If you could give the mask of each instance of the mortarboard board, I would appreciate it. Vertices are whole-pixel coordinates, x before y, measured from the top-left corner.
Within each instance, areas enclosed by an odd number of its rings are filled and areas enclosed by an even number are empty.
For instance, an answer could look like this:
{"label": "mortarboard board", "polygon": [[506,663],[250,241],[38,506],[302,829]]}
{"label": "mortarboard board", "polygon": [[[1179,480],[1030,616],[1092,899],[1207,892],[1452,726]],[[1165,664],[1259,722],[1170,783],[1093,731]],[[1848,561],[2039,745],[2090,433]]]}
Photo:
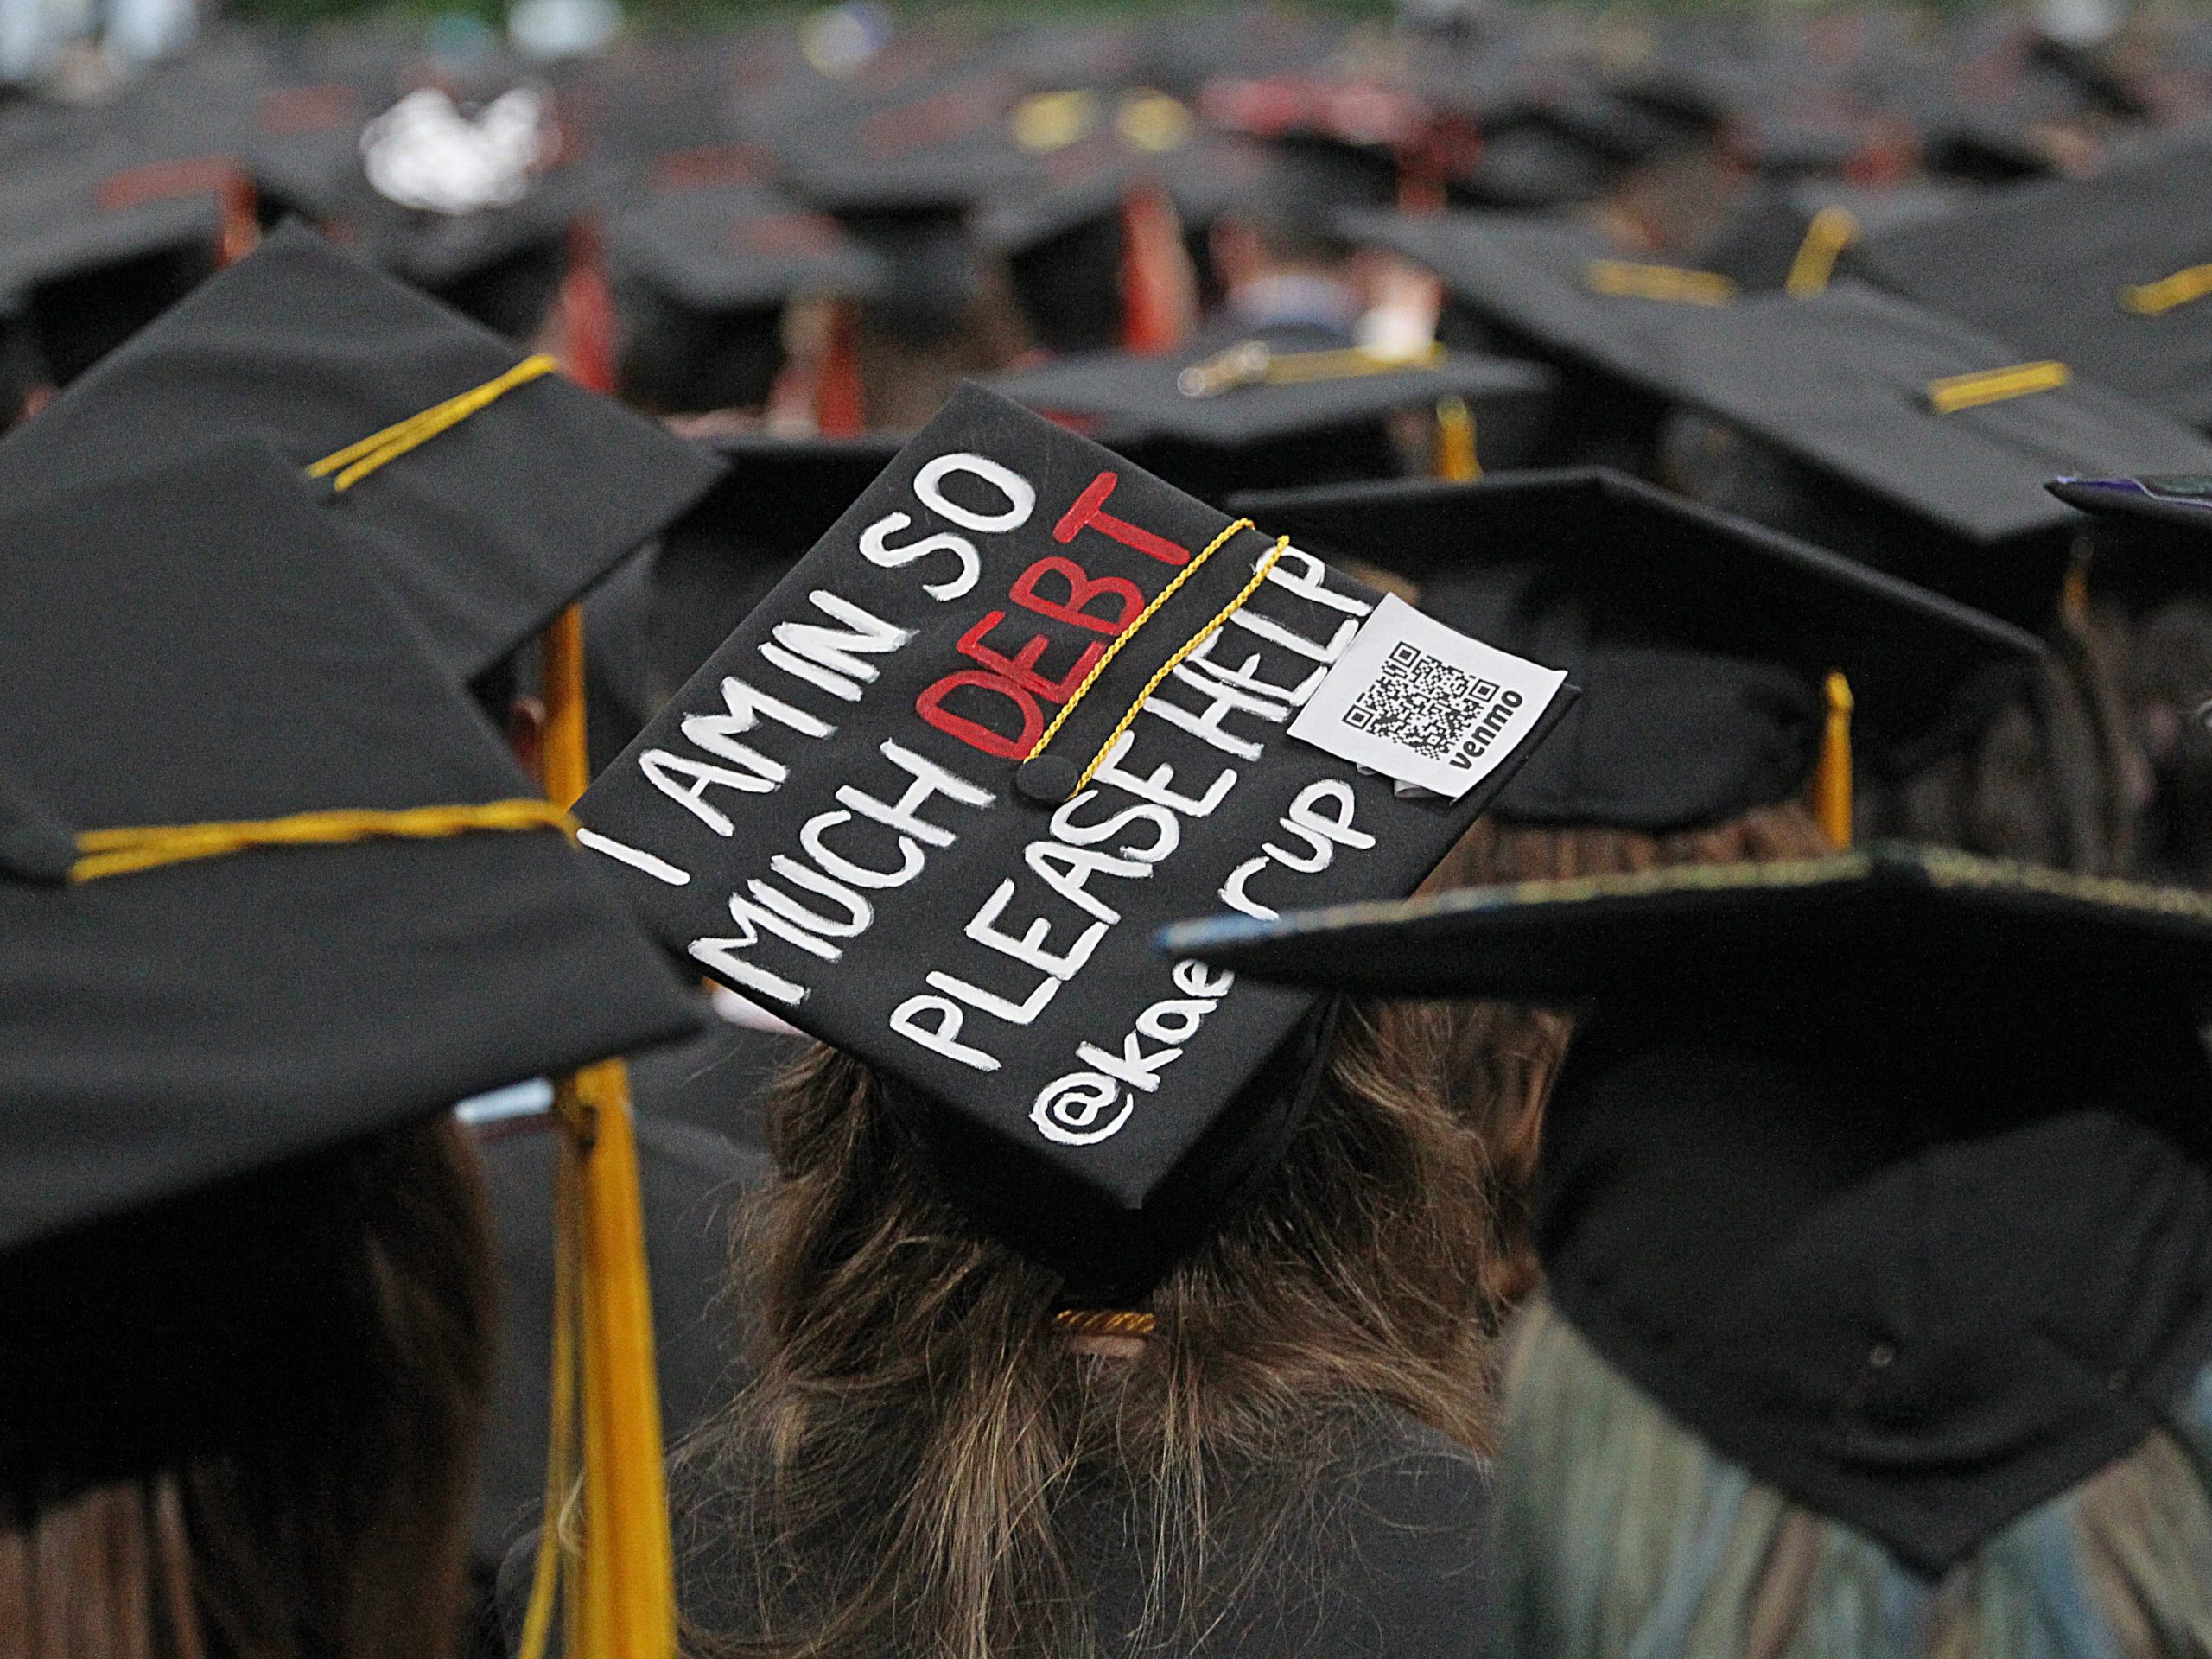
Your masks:
{"label": "mortarboard board", "polygon": [[1811,469],[1833,499],[1789,528],[2015,621],[2040,626],[2056,599],[2069,522],[2041,486],[2049,475],[2089,467],[2176,470],[2212,468],[2212,448],[2198,435],[2054,360],[2023,363],[2017,349],[1893,296],[1847,280],[1813,296],[1769,295],[1738,303],[1698,331],[1662,379],[1663,388]]}
{"label": "mortarboard board", "polygon": [[[328,497],[333,515],[373,545],[383,573],[449,672],[471,680],[500,661],[708,487],[715,470],[705,454],[613,403],[585,391],[478,327],[347,257],[302,227],[288,226],[144,331],[0,444],[0,478],[11,500],[170,455],[214,434],[257,435],[303,470],[373,435],[403,443],[353,485],[341,467],[301,487]],[[402,426],[439,409],[462,416],[436,430]],[[473,392],[477,408],[449,403]]]}
{"label": "mortarboard board", "polygon": [[1458,397],[1471,409],[1490,464],[1510,463],[1529,452],[1547,412],[1554,376],[1538,365],[1442,349],[1410,362],[1349,346],[1331,330],[1277,324],[1232,340],[1217,332],[1207,344],[1174,354],[1095,353],[995,377],[985,384],[1027,407],[1090,424],[1173,484],[1206,499],[1222,499],[1234,490],[1325,480],[1392,475],[1400,470],[1382,423],[1401,410],[1433,410],[1440,400]]}
{"label": "mortarboard board", "polygon": [[1850,687],[1853,753],[1892,778],[1916,770],[1999,708],[2043,649],[2033,635],[1822,550],[1603,468],[1491,475],[1471,483],[1414,481],[1258,493],[1230,503],[1323,555],[1362,546],[1421,586],[1421,607],[1453,627],[1522,656],[1566,666],[1583,692],[1555,737],[1525,764],[1493,809],[1500,817],[1540,822],[1615,824],[1655,834],[1714,823],[1800,793],[1814,772],[1828,720],[1823,695],[1829,674],[1841,672]]}
{"label": "mortarboard board", "polygon": [[[1566,703],[1561,677],[1458,638],[999,397],[968,386],[915,438],[579,804],[583,844],[606,853],[649,925],[668,947],[815,1036],[871,1060],[886,1077],[886,1105],[945,1187],[986,1226],[1090,1293],[1141,1291],[1274,1161],[1323,1039],[1309,998],[1261,995],[1155,961],[1143,945],[1144,920],[1214,893],[1249,911],[1290,903],[1292,892],[1406,892],[1423,876]],[[1474,779],[1455,799],[1408,794],[1342,756],[1357,752],[1406,782]]]}
{"label": "mortarboard board", "polygon": [[772,189],[741,183],[698,189],[663,189],[613,221],[609,232],[608,263],[624,323],[620,383],[628,399],[664,413],[764,406],[785,358],[781,331],[785,302],[797,294],[867,299],[883,291],[890,277],[884,261],[823,214],[805,211]]}
{"label": "mortarboard board", "polygon": [[[0,836],[0,1096],[10,1103],[0,1247],[3,1249],[436,1109],[485,1089],[687,1033],[696,1016],[613,899],[584,868],[514,766],[394,607],[368,551],[299,488],[293,468],[263,446],[242,440],[176,449],[146,467],[15,503],[0,536],[0,588],[8,615],[34,620],[0,667],[12,715],[0,744],[16,832]],[[268,825],[283,820],[302,844],[221,841],[203,855],[133,826]],[[353,816],[476,819],[359,834]]]}
{"label": "mortarboard board", "polygon": [[1916,1571],[1936,1578],[2022,1515],[2125,1454],[2165,1421],[2212,1351],[2212,1189],[2204,1126],[2212,1080],[2196,1027],[2212,979],[2212,906],[2200,893],[2079,878],[1939,850],[1892,846],[1790,865],[1701,867],[1474,890],[1260,924],[1239,918],[1170,929],[1163,949],[1240,973],[1392,994],[1457,994],[1567,1004],[1587,1009],[1548,1103],[1538,1198],[1538,1236],[1553,1300],[1605,1357],[1714,1447],[1790,1497],[1869,1535]]}
{"label": "mortarboard board", "polygon": [[2212,232],[2200,232],[2197,205],[2212,184],[2212,135],[2194,128],[2135,146],[2091,178],[2041,182],[1983,193],[1950,212],[1861,238],[1846,255],[1847,268],[1885,288],[1957,317],[2016,346],[2020,356],[2056,358],[2195,427],[2212,427],[2212,327],[2203,298],[2212,289]]}
{"label": "mortarboard board", "polygon": [[1692,261],[1697,267],[1726,276],[1746,294],[1780,289],[1799,294],[1818,291],[1827,284],[1845,251],[1861,240],[1900,226],[1929,221],[1958,207],[1962,194],[1956,187],[1910,181],[1880,187],[1857,186],[1825,180],[1801,179],[1755,186],[1731,208],[1726,225]]}

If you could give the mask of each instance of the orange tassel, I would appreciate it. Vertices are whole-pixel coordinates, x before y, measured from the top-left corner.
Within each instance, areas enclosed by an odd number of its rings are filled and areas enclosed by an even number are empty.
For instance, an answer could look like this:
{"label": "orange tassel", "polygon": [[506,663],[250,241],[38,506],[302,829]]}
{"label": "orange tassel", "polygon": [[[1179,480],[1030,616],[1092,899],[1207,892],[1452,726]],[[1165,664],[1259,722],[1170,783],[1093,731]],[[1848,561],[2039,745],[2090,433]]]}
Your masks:
{"label": "orange tassel", "polygon": [[817,431],[824,437],[859,436],[868,430],[857,350],[858,315],[848,302],[836,305],[829,326],[827,344],[817,372],[815,395],[815,415]]}
{"label": "orange tassel", "polygon": [[556,301],[563,341],[563,357],[568,376],[590,391],[611,395],[616,390],[616,309],[600,257],[600,239],[595,225],[581,221],[570,229],[569,268]]}
{"label": "orange tassel", "polygon": [[1831,671],[1825,683],[1827,717],[1814,788],[1814,811],[1821,830],[1837,849],[1847,849],[1853,843],[1853,776],[1850,722],[1855,702],[1845,675]]}

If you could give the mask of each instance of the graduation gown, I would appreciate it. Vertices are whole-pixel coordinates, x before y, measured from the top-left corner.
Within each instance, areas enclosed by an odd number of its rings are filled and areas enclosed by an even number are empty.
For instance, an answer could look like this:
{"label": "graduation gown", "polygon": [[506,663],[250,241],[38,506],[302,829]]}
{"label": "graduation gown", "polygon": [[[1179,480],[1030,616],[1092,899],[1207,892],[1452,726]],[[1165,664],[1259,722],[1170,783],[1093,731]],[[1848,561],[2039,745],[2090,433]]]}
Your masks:
{"label": "graduation gown", "polygon": [[[1059,1513],[1077,1581],[1089,1599],[1100,1659],[1138,1659],[1138,1655],[1198,1659],[1461,1659],[1489,1650],[1491,1613],[1489,1542],[1491,1476],[1481,1459],[1408,1417],[1391,1410],[1379,1414],[1342,1463],[1325,1471],[1293,1471],[1301,1512],[1319,1518],[1285,1535],[1250,1518],[1272,1510],[1231,1482],[1214,1562],[1203,1586],[1205,1630],[1156,1630],[1142,1648],[1134,1639],[1145,1598],[1143,1560],[1149,1517],[1124,1497],[1096,1489],[1073,1492]],[[713,1497],[690,1499],[679,1526],[678,1595],[688,1617],[715,1630],[737,1627],[753,1586],[731,1580],[731,1562],[743,1558],[715,1533]],[[530,1591],[534,1542],[527,1540],[511,1553],[500,1573],[498,1601],[510,1653],[518,1637]]]}

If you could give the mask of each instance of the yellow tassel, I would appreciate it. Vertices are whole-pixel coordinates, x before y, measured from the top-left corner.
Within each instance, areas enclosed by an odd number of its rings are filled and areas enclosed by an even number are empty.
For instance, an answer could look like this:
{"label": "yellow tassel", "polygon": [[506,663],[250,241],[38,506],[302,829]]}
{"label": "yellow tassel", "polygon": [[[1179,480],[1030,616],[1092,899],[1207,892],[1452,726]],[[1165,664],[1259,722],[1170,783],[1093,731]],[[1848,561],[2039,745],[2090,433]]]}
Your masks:
{"label": "yellow tassel", "polygon": [[1831,207],[1822,208],[1813,216],[1785,278],[1784,289],[1789,296],[1805,296],[1823,292],[1828,285],[1840,254],[1859,233],[1861,227],[1856,218],[1844,208]]}
{"label": "yellow tassel", "polygon": [[1825,682],[1827,713],[1823,739],[1814,784],[1814,808],[1818,824],[1831,843],[1840,850],[1851,848],[1853,837],[1853,779],[1850,722],[1855,702],[1845,675],[1831,671]]}
{"label": "yellow tassel", "polygon": [[1592,260],[1585,268],[1584,286],[1592,291],[1614,296],[1644,298],[1662,302],[1712,306],[1728,305],[1737,297],[1737,284],[1724,274],[1668,265],[1610,259]]}
{"label": "yellow tassel", "polygon": [[1471,481],[1482,476],[1477,451],[1477,433],[1474,417],[1464,397],[1450,396],[1438,401],[1435,412],[1436,431],[1433,471],[1438,479],[1452,481]]}
{"label": "yellow tassel", "polygon": [[2212,294],[2212,264],[2200,264],[2177,271],[2150,283],[2125,286],[2119,290],[2118,300],[2120,308],[2140,315],[2157,315]]}
{"label": "yellow tassel", "polygon": [[2060,607],[2062,615],[2070,622],[2086,626],[2089,616],[2089,580],[2092,554],[2085,537],[2078,538],[2063,582]]}
{"label": "yellow tassel", "polygon": [[[556,1437],[548,1452],[546,1536],[541,1544],[521,1651],[524,1659],[541,1659],[558,1586],[567,1659],[673,1659],[676,1627],[672,1559],[639,1171],[625,1065],[617,1058],[587,1066],[556,1086],[565,1145],[556,1258],[573,1270],[557,1274],[553,1398]],[[548,799],[567,808],[588,784],[583,710],[583,634],[580,611],[569,607],[540,642],[546,714],[545,772]],[[580,1474],[582,1503],[571,1551],[560,1524],[572,1470]],[[563,1421],[563,1390],[574,1389],[574,1425]]]}
{"label": "yellow tassel", "polygon": [[1943,416],[2034,393],[2063,387],[2070,382],[2070,371],[2066,365],[2051,359],[1942,378],[1929,383],[1926,391],[1933,411]]}

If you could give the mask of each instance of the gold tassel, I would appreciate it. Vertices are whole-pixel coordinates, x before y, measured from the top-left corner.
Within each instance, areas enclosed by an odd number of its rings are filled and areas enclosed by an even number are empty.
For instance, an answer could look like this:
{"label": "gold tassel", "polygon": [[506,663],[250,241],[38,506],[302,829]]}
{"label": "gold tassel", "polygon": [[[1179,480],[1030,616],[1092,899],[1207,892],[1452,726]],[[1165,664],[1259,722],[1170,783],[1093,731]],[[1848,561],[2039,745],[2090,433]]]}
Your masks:
{"label": "gold tassel", "polygon": [[1859,235],[1861,227],[1854,215],[1839,207],[1822,207],[1813,216],[1785,277],[1784,292],[1794,296],[1806,296],[1823,292],[1828,287],[1837,261],[1844,249]]}
{"label": "gold tassel", "polygon": [[[542,1659],[557,1588],[568,1659],[672,1659],[677,1641],[673,1568],[640,1190],[626,1065],[617,1058],[587,1066],[556,1086],[563,1144],[556,1217],[556,1309],[546,1516],[521,1650],[523,1659]],[[540,650],[546,710],[545,770],[547,798],[566,809],[587,785],[582,613],[570,606],[545,632]],[[582,1508],[573,1529],[562,1526],[569,1485],[580,1474]]]}
{"label": "gold tassel", "polygon": [[2086,627],[2089,619],[2089,580],[2092,555],[2088,536],[2077,536],[2063,584],[2060,602],[2061,614],[2069,622]]}
{"label": "gold tassel", "polygon": [[1825,682],[1827,713],[1823,739],[1814,784],[1814,810],[1821,829],[1833,845],[1840,850],[1850,849],[1853,839],[1853,776],[1851,732],[1853,696],[1845,675],[1831,671]]}
{"label": "gold tassel", "polygon": [[1440,399],[1435,409],[1436,433],[1433,472],[1438,479],[1452,481],[1469,481],[1480,478],[1482,471],[1478,457],[1476,425],[1473,416],[1465,399],[1456,395]]}

